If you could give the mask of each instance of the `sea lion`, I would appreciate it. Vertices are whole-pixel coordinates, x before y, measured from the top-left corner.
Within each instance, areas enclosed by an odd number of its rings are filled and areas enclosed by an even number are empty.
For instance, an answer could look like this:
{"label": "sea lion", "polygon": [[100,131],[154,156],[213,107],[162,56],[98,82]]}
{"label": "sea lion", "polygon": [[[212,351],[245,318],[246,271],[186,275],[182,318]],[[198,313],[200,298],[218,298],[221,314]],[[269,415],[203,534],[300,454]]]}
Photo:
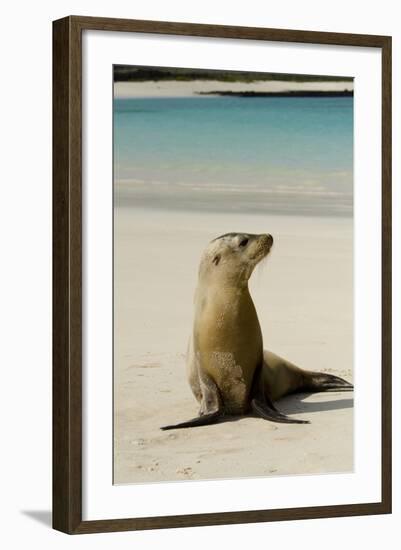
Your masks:
{"label": "sea lion", "polygon": [[248,288],[248,282],[256,265],[268,255],[273,245],[273,237],[269,234],[228,233],[211,241],[203,254],[200,262],[198,283],[195,295],[195,317],[187,357],[187,373],[191,388],[200,405],[199,416],[179,424],[164,426],[163,430],[192,427],[214,423],[225,415],[244,415],[250,412],[271,421],[287,423],[308,423],[308,421],[292,418],[278,411],[273,402],[286,395],[297,392],[315,392],[333,390],[353,389],[352,384],[337,376],[304,370],[269,351],[264,351],[262,334],[256,310]]}

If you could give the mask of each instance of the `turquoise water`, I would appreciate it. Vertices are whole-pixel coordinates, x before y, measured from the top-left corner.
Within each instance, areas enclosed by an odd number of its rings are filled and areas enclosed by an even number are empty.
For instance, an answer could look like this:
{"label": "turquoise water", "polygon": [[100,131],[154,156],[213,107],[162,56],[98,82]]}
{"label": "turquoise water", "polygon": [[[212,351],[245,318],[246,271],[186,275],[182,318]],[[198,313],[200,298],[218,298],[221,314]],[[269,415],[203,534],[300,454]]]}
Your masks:
{"label": "turquoise water", "polygon": [[327,98],[289,98],[189,97],[185,98],[152,98],[114,99],[114,174],[119,203],[140,206],[216,210],[221,209],[277,212],[324,215],[352,215],[353,175],[353,97]]}

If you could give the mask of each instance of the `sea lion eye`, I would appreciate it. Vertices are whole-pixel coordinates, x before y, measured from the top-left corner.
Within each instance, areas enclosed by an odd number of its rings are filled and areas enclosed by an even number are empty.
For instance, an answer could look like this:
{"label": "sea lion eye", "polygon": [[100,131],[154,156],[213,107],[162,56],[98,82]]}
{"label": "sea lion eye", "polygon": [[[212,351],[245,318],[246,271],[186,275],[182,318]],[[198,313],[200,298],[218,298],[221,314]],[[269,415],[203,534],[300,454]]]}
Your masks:
{"label": "sea lion eye", "polygon": [[221,257],[220,254],[218,254],[213,258],[212,263],[213,263],[217,266],[220,261]]}
{"label": "sea lion eye", "polygon": [[239,246],[244,247],[248,244],[249,240],[248,238],[244,238],[239,244]]}

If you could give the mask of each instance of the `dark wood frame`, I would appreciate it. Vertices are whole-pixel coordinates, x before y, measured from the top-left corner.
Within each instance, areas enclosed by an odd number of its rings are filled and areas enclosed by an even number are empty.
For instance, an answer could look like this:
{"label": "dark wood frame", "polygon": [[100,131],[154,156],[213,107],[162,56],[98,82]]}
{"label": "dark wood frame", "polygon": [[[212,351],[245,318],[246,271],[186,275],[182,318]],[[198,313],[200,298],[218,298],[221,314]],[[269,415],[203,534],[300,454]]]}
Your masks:
{"label": "dark wood frame", "polygon": [[[290,520],[391,513],[391,211],[391,37],[381,36],[195,24],[71,16],[53,22],[53,528],[71,534],[164,528]],[[380,502],[359,504],[232,512],[157,517],[82,521],[82,323],[82,267],[81,161],[81,43],[82,31],[86,29],[189,36],[228,38],[380,48],[382,53],[382,494]]]}

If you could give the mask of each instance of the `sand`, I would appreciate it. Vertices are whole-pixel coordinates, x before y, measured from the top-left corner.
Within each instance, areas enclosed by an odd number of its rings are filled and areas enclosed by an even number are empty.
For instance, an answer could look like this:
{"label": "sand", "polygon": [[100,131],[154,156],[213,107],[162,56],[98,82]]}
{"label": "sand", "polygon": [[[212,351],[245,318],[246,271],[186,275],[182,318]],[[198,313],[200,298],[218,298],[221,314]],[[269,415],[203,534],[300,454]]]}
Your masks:
{"label": "sand", "polygon": [[278,406],[284,413],[311,420],[311,425],[291,425],[275,424],[254,417],[236,418],[224,423],[191,429],[163,432],[160,426],[197,416],[197,404],[186,381],[185,370],[185,352],[192,322],[192,303],[200,254],[206,243],[217,235],[232,231],[271,232],[276,240],[273,251],[265,264],[253,274],[250,285],[264,336],[265,347],[308,369],[334,373],[352,380],[352,218],[320,218],[246,214],[192,213],[119,207],[115,211],[115,462],[114,483],[131,483],[340,472],[353,471],[353,394],[339,392],[291,396],[279,401]]}
{"label": "sand", "polygon": [[222,91],[248,92],[252,91],[257,92],[278,92],[301,91],[349,91],[353,90],[353,82],[347,81],[325,82],[300,82],[278,81],[262,81],[246,83],[242,82],[232,82],[210,81],[195,80],[193,81],[155,81],[133,82],[116,82],[114,85],[114,93],[116,98],[153,97],[186,97],[195,96],[201,92]]}

